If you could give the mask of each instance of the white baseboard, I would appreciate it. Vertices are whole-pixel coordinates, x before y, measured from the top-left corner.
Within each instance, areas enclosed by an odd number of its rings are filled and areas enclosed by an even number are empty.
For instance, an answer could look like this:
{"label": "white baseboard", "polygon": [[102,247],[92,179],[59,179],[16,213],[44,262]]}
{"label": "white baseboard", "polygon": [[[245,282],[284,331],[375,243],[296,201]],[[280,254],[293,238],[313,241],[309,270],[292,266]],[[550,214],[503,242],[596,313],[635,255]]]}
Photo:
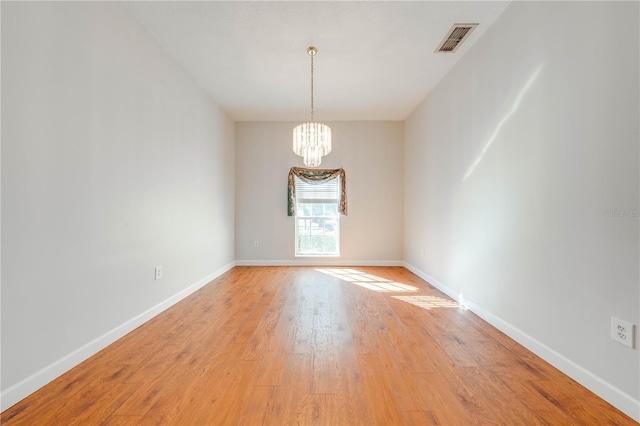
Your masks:
{"label": "white baseboard", "polygon": [[[636,399],[562,355],[505,321],[466,298],[464,303],[468,309],[499,330],[582,385],[636,421],[640,423],[640,400]],[[460,294],[410,264],[403,262],[403,266],[424,280],[456,301],[460,300]]]}
{"label": "white baseboard", "polygon": [[228,264],[153,307],[88,343],[18,383],[2,391],[0,395],[0,410],[4,411],[29,395],[55,379],[117,340],[154,317],[199,289],[235,266],[235,261]]}
{"label": "white baseboard", "polygon": [[351,266],[355,267],[360,266],[403,266],[403,262],[396,260],[380,260],[376,261],[358,260],[343,260],[331,257],[314,259],[310,258],[302,258],[299,260],[236,260],[235,264],[238,266]]}

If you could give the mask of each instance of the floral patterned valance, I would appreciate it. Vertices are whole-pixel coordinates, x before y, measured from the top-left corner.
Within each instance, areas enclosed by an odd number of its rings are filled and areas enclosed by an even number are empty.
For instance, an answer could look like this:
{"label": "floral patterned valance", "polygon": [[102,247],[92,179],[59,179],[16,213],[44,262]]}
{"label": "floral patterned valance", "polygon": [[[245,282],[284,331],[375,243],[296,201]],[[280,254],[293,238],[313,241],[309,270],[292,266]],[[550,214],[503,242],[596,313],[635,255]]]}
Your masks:
{"label": "floral patterned valance", "polygon": [[347,215],[346,184],[346,176],[343,168],[335,169],[313,169],[294,167],[290,169],[288,177],[288,216],[295,216],[296,201],[295,188],[295,181],[294,176],[305,182],[311,184],[320,184],[330,179],[340,178],[340,188],[339,213],[342,215]]}

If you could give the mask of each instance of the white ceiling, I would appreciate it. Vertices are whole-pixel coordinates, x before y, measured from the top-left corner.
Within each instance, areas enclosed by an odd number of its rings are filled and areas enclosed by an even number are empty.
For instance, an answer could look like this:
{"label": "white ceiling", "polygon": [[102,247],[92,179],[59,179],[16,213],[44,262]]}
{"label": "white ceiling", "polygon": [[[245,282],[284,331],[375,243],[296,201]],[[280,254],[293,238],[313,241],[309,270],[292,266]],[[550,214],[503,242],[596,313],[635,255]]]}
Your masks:
{"label": "white ceiling", "polygon": [[[310,109],[310,59],[305,49],[312,44],[318,48],[315,64],[315,100],[316,120],[404,120],[493,22],[508,5],[509,1],[337,1],[274,1],[148,1],[144,2],[125,2],[126,7],[158,42],[234,120],[300,121],[309,119]],[[453,23],[476,23],[480,24],[458,51],[451,54],[433,53]]]}

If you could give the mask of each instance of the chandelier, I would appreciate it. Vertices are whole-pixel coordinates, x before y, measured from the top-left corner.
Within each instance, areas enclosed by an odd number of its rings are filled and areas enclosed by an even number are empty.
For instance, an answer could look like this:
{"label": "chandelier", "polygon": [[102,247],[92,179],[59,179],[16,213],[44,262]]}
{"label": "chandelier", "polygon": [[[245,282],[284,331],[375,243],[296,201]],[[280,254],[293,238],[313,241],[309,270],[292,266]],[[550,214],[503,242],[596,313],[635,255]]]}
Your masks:
{"label": "chandelier", "polygon": [[322,157],[331,152],[331,130],[327,125],[320,123],[314,122],[314,57],[317,53],[317,49],[312,46],[307,49],[307,52],[311,58],[311,121],[296,126],[293,130],[293,150],[296,155],[302,156],[304,165],[308,167],[318,167],[321,163]]}

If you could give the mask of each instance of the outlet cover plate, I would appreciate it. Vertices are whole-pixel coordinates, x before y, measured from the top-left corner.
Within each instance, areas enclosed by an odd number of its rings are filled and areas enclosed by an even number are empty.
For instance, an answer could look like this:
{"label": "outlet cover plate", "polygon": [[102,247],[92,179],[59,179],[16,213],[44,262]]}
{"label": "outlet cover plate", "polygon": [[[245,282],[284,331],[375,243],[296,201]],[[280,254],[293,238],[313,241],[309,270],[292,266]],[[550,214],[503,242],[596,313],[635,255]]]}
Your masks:
{"label": "outlet cover plate", "polygon": [[635,347],[634,341],[635,333],[635,325],[632,324],[614,317],[612,317],[611,324],[611,338],[615,341],[631,348]]}

